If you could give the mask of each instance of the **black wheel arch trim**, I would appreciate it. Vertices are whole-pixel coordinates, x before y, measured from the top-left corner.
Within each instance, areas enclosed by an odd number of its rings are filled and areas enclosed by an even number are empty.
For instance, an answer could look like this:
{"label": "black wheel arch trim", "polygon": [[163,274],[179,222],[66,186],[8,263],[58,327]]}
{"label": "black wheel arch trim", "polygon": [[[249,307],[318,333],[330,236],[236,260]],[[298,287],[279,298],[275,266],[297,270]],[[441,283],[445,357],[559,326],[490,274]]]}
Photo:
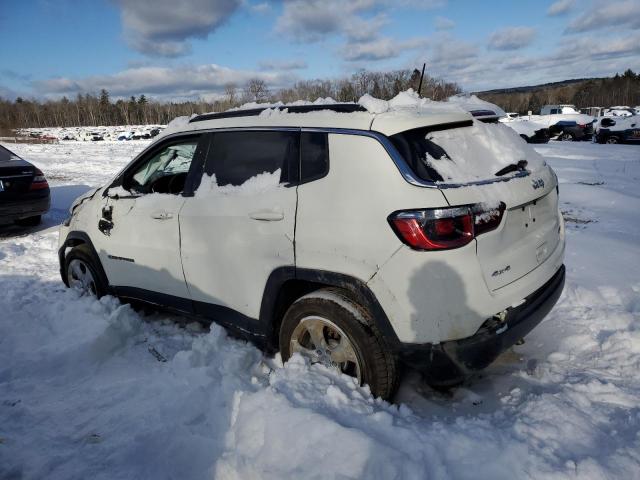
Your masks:
{"label": "black wheel arch trim", "polygon": [[[329,271],[288,266],[275,269],[270,275],[265,286],[260,311],[260,323],[266,327],[268,336],[277,348],[277,339],[280,323],[285,312],[291,302],[282,302],[282,297],[286,292],[286,283],[291,282],[298,286],[307,284],[307,288],[302,287],[302,294],[322,288],[333,287],[343,289],[352,300],[365,307],[371,312],[375,327],[381,334],[388,347],[392,350],[400,348],[401,344],[384,310],[373,293],[364,281],[349,275]],[[297,295],[293,301],[302,295]]]}
{"label": "black wheel arch trim", "polygon": [[64,242],[58,250],[58,255],[60,267],[60,275],[65,285],[68,286],[68,282],[65,267],[65,254],[66,248],[83,244],[87,245],[97,262],[98,273],[104,278],[108,286],[108,278],[100,261],[99,256],[90,238],[87,233],[80,231],[70,231],[67,236]]}

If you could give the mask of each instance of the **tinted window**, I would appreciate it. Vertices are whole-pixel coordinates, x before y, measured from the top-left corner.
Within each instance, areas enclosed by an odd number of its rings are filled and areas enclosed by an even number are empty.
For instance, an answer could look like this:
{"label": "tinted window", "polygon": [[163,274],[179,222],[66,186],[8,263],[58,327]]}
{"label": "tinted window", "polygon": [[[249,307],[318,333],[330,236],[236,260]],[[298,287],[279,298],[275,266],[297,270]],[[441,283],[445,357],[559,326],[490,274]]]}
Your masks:
{"label": "tinted window", "polygon": [[302,132],[301,137],[301,182],[306,182],[324,177],[328,172],[329,166],[328,137],[326,133],[314,132]]}
{"label": "tinted window", "polygon": [[557,109],[551,109],[550,113],[553,114],[558,114],[559,112],[559,110]]}
{"label": "tinted window", "polygon": [[265,173],[273,173],[280,170],[280,183],[297,182],[299,153],[299,133],[284,131],[251,131],[247,132],[227,132],[215,133],[207,156],[205,172],[209,175],[215,174],[217,184],[221,186],[228,185],[238,186],[255,176]]}
{"label": "tinted window", "polygon": [[19,157],[0,145],[0,161],[4,161],[15,160],[19,159]]}
{"label": "tinted window", "polygon": [[428,131],[425,129],[417,129],[399,133],[390,137],[391,141],[413,171],[420,179],[431,181],[442,181],[443,179],[439,173],[429,164],[428,158],[432,158],[438,160],[442,158],[448,159],[448,155],[443,148],[426,138]]}

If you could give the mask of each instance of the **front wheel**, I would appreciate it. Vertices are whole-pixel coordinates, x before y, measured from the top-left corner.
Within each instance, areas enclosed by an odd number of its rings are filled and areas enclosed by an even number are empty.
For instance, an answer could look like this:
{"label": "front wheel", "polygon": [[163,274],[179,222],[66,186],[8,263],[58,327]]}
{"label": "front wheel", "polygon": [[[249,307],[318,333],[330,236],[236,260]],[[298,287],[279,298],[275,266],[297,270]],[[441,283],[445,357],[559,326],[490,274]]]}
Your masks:
{"label": "front wheel", "polygon": [[74,288],[85,294],[93,295],[99,298],[103,296],[107,293],[107,284],[102,274],[97,260],[94,256],[90,248],[85,245],[80,245],[73,248],[67,255],[65,261],[65,268],[67,284],[70,288]]}
{"label": "front wheel", "polygon": [[607,138],[606,143],[609,144],[617,144],[619,143],[619,139],[616,137],[612,136],[612,137]]}
{"label": "front wheel", "polygon": [[572,141],[574,140],[574,136],[571,133],[565,132],[561,134],[559,138],[560,141]]}
{"label": "front wheel", "polygon": [[377,333],[369,312],[337,289],[322,289],[304,296],[293,303],[284,316],[281,327],[279,341],[282,358],[285,362],[296,352],[308,358],[313,363],[319,363],[355,378],[359,384],[368,384],[373,395],[388,399],[392,397],[397,387],[399,377],[395,358],[387,348],[379,333]]}

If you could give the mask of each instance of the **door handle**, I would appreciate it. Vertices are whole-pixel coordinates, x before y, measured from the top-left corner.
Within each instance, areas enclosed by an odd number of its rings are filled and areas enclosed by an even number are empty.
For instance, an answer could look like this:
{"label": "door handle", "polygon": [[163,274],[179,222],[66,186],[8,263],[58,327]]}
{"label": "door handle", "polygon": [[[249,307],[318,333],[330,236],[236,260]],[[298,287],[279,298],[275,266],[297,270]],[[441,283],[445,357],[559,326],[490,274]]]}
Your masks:
{"label": "door handle", "polygon": [[280,210],[262,210],[249,213],[249,217],[255,220],[264,221],[280,221],[284,219],[284,213]]}
{"label": "door handle", "polygon": [[169,212],[163,211],[157,211],[152,213],[151,214],[151,218],[159,220],[167,220],[173,218],[173,214]]}

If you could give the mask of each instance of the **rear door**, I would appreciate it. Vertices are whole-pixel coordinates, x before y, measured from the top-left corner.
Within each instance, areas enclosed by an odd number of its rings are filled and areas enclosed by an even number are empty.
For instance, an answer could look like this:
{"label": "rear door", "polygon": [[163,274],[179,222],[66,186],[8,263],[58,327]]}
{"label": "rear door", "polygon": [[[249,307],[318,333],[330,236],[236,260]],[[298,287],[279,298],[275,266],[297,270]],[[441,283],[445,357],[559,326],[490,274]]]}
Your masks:
{"label": "rear door", "polygon": [[[193,197],[186,200],[179,217],[180,222],[182,263],[194,306],[199,313],[212,316],[223,323],[230,318],[236,323],[259,318],[260,305],[268,277],[277,267],[291,267],[295,265],[294,242],[299,154],[299,130],[292,129],[275,131],[227,131],[212,134],[201,182]],[[253,329],[256,325],[241,325],[237,326]]]}

